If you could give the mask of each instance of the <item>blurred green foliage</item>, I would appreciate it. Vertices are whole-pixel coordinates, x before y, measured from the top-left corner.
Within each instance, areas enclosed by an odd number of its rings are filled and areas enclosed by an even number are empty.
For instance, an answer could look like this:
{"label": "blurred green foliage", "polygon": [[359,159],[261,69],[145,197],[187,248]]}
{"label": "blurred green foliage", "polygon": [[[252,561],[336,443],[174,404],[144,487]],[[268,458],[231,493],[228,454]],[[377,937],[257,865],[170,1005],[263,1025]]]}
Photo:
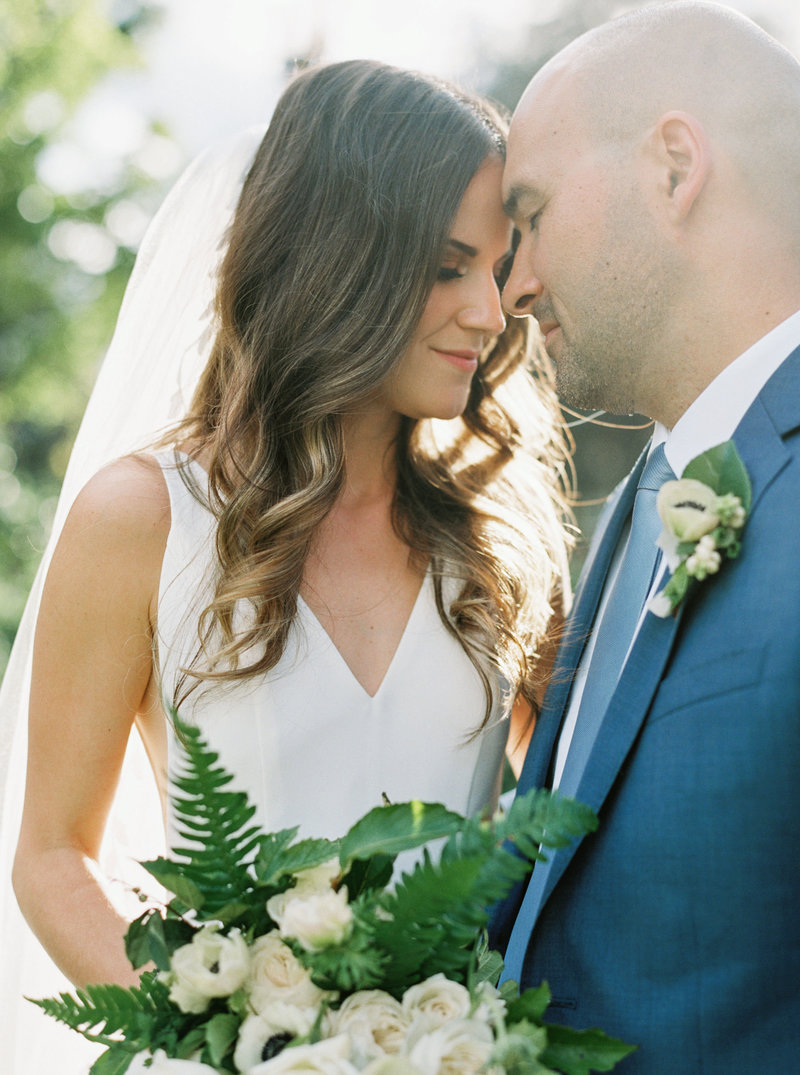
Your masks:
{"label": "blurred green foliage", "polygon": [[[153,209],[142,200],[158,186],[132,152],[87,173],[84,183],[53,181],[80,157],[78,110],[111,70],[137,64],[135,33],[151,12],[145,4],[126,4],[115,22],[112,7],[93,0],[27,0],[0,8],[0,352],[0,668],[1,672],[47,535],[50,518],[71,445],[100,358],[108,340],[134,256],[135,241],[127,242],[110,227],[115,207],[145,216]],[[157,137],[154,126],[143,123],[143,136]]]}

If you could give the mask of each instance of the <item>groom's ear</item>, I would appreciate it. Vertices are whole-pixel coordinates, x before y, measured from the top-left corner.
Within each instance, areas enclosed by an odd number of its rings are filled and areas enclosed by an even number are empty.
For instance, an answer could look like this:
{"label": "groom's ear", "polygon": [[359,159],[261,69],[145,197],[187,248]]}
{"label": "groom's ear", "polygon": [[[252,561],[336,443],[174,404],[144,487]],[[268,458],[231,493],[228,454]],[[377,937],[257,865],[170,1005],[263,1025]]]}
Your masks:
{"label": "groom's ear", "polygon": [[683,223],[688,216],[709,175],[710,167],[710,147],[704,127],[693,115],[681,111],[672,111],[662,115],[652,129],[648,141],[651,160],[656,170],[659,202],[669,221],[676,226]]}

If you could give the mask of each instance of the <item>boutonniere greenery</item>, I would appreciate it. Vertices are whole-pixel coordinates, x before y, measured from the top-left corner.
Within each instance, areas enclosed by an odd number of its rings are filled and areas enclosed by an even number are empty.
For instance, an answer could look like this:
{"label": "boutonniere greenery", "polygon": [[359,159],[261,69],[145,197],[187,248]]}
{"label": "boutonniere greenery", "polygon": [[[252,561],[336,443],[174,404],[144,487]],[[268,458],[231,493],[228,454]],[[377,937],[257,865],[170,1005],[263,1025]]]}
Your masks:
{"label": "boutonniere greenery", "polygon": [[658,541],[672,574],[666,586],[649,601],[649,610],[661,617],[667,617],[676,610],[692,586],[718,572],[724,559],[735,559],[740,552],[742,532],[751,506],[752,492],[749,477],[733,442],[727,441],[708,450],[695,458],[687,465],[680,479],[664,483],[658,493],[657,508],[664,527]]}

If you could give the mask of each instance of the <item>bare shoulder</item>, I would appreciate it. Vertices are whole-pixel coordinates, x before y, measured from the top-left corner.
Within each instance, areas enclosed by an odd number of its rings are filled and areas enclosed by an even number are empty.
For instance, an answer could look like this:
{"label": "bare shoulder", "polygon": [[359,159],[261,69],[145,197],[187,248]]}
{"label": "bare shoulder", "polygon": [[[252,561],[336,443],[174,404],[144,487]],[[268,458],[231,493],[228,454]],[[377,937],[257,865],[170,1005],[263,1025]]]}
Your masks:
{"label": "bare shoulder", "polygon": [[96,473],[80,491],[70,511],[64,532],[80,530],[88,536],[91,531],[97,530],[117,542],[130,538],[140,542],[149,538],[157,543],[161,539],[165,540],[170,524],[170,506],[168,490],[159,464],[153,457],[145,455],[131,455],[114,461]]}
{"label": "bare shoulder", "polygon": [[92,477],[78,495],[69,513],[54,553],[50,574],[61,574],[93,581],[102,587],[104,576],[115,589],[133,587],[150,591],[157,584],[170,525],[170,507],[168,491],[161,469],[156,460],[146,455],[135,455],[122,458],[106,466]]}

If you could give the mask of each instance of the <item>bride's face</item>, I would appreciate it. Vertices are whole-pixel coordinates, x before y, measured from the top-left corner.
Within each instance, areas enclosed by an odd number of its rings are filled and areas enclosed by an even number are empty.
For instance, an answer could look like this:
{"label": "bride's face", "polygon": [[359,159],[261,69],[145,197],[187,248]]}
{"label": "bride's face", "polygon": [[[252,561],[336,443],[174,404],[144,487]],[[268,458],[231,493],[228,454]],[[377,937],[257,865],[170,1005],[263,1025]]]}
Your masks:
{"label": "bride's face", "polygon": [[464,412],[481,351],[503,330],[505,323],[498,285],[498,280],[510,251],[511,225],[502,208],[501,187],[502,163],[490,157],[481,167],[468,185],[452,226],[444,259],[409,348],[383,387],[381,396],[393,411],[412,418],[453,418]]}

